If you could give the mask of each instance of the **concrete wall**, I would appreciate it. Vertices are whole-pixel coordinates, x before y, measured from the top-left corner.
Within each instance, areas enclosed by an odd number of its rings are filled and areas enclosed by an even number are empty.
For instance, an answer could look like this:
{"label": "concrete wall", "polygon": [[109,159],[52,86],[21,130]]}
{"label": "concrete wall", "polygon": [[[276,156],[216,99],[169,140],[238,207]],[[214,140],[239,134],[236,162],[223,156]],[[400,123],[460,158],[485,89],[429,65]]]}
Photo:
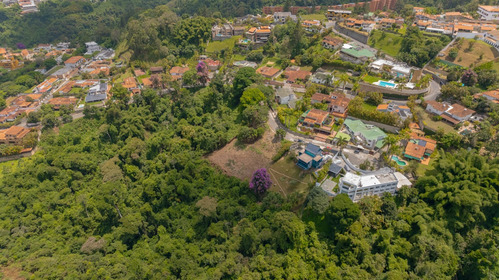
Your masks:
{"label": "concrete wall", "polygon": [[417,89],[413,90],[407,89],[402,90],[389,88],[372,84],[363,82],[359,82],[359,91],[368,92],[377,92],[394,95],[398,95],[404,97],[408,97],[414,95],[426,94],[429,90],[429,88],[421,89]]}
{"label": "concrete wall", "polygon": [[34,150],[32,150],[32,151],[10,156],[0,157],[0,162],[4,162],[13,160],[17,160],[22,158],[31,156],[34,152]]}
{"label": "concrete wall", "polygon": [[368,43],[368,38],[369,36],[341,26],[337,24],[335,24],[335,30],[360,42],[366,44]]}
{"label": "concrete wall", "polygon": [[386,131],[393,133],[399,133],[397,132],[401,129],[398,127],[397,127],[381,123],[357,118],[350,116],[348,116],[347,119],[360,120],[364,123],[367,124],[376,126]]}

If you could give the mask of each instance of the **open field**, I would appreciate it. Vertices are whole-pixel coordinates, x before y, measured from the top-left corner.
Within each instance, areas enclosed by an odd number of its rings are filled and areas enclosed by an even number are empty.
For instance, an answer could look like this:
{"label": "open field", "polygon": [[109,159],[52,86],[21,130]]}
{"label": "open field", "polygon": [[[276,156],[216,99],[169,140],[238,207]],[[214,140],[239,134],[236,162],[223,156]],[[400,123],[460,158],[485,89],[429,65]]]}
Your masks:
{"label": "open field", "polygon": [[403,38],[402,36],[387,32],[383,32],[379,30],[373,30],[373,31],[368,41],[370,46],[371,46],[386,53],[391,56],[396,56],[399,52]]}
{"label": "open field", "polygon": [[447,124],[442,121],[435,121],[431,119],[431,115],[426,112],[421,108],[417,107],[416,111],[417,110],[419,110],[423,111],[422,113],[424,125],[430,128],[435,131],[439,130],[441,127],[445,133],[452,132],[456,132],[454,128],[450,125]]}
{"label": "open field", "polygon": [[261,139],[254,143],[249,145],[242,145],[238,144],[236,138],[223,148],[210,154],[208,158],[211,162],[220,168],[227,175],[236,177],[242,180],[250,180],[251,176],[257,169],[270,167],[272,163],[271,159],[279,148],[280,146],[280,142],[274,139],[274,133],[269,130],[267,130]]}
{"label": "open field", "polygon": [[324,13],[320,13],[316,14],[312,14],[302,15],[300,16],[302,20],[318,20],[322,21],[326,20],[326,17]]}
{"label": "open field", "polygon": [[294,192],[298,192],[306,196],[309,189],[309,185],[315,181],[315,180],[309,171],[305,171],[300,168],[296,165],[294,160],[289,157],[285,157],[275,163],[268,169],[271,174],[271,178],[274,183],[270,190],[282,193],[286,196]]}
{"label": "open field", "polygon": [[226,49],[231,49],[233,48],[235,43],[242,37],[240,36],[234,36],[230,38],[223,41],[213,41],[209,42],[206,48],[206,52],[210,53],[219,52]]}
{"label": "open field", "polygon": [[[471,39],[462,39],[460,43],[456,42],[451,46],[442,52],[446,55],[443,58],[443,59],[453,63],[467,68],[472,65],[474,67],[490,61],[498,61],[498,53],[495,48],[489,45],[482,41]],[[448,57],[449,51],[453,48],[458,48],[458,55],[453,61]]]}

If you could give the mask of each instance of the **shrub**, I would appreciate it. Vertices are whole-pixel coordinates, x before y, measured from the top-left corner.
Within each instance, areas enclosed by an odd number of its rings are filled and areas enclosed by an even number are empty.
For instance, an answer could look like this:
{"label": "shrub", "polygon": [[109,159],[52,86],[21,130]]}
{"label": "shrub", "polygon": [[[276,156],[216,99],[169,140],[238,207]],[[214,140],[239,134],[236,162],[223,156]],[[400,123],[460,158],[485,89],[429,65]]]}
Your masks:
{"label": "shrub", "polygon": [[262,136],[265,130],[263,127],[256,128],[256,129],[248,127],[247,128],[246,126],[241,128],[237,136],[238,141],[242,142],[243,143],[252,143],[254,142]]}
{"label": "shrub", "polygon": [[292,142],[284,140],[281,142],[281,146],[280,148],[272,158],[273,161],[275,162],[282,158],[289,150],[291,146]]}

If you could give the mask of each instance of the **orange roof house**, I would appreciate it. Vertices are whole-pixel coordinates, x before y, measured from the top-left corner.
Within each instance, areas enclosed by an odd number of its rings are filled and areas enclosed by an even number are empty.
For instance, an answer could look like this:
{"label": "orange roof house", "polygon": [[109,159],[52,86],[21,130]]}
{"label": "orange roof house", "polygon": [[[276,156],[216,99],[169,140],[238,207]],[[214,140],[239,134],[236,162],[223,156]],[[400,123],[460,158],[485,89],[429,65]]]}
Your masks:
{"label": "orange roof house", "polygon": [[74,56],[72,57],[71,57],[64,62],[65,65],[70,66],[75,66],[85,61],[85,58],[82,56]]}
{"label": "orange roof house", "polygon": [[421,136],[416,133],[412,132],[404,153],[404,157],[417,160],[425,164],[428,163],[428,159],[434,151],[436,147],[437,142],[435,140],[431,139]]}
{"label": "orange roof house", "polygon": [[267,78],[274,78],[278,72],[281,70],[276,68],[270,67],[265,66],[260,68],[259,68],[255,71],[258,73]]}
{"label": "orange roof house", "polygon": [[474,95],[474,98],[484,97],[494,103],[499,104],[499,90],[497,89],[495,90],[493,90],[480,93]]}
{"label": "orange roof house", "polygon": [[59,110],[61,106],[75,105],[78,101],[78,99],[74,97],[56,97],[58,98],[53,98],[48,101],[49,104],[53,106],[54,110]]}
{"label": "orange roof house", "polygon": [[185,67],[175,66],[170,70],[170,73],[172,77],[173,80],[178,80],[182,79],[183,74],[188,71],[189,71],[189,67]]}
{"label": "orange roof house", "polygon": [[9,144],[18,145],[22,144],[22,142],[24,138],[30,131],[29,129],[23,127],[17,126],[13,126],[7,129],[1,130],[0,131],[0,144]]}
{"label": "orange roof house", "polygon": [[137,88],[137,84],[135,78],[133,77],[127,77],[129,78],[125,78],[123,84],[122,82],[123,87],[127,88],[129,90],[133,90],[131,89]]}

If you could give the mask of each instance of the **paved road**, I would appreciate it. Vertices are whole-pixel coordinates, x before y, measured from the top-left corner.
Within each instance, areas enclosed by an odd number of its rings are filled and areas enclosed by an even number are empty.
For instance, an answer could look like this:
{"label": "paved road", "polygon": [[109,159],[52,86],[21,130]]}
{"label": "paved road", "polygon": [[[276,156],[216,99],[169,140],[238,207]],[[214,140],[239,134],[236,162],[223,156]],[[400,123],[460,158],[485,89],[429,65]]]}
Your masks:
{"label": "paved road", "polygon": [[[296,142],[302,141],[303,142],[308,143],[312,143],[319,146],[323,148],[328,146],[329,147],[325,142],[317,141],[309,138],[305,136],[301,136],[294,134],[290,133],[290,131],[288,128],[282,127],[286,132],[285,139],[289,141]],[[278,118],[277,113],[273,113],[271,109],[268,114],[268,125],[273,132],[274,132],[281,127],[278,123],[277,118]]]}
{"label": "paved road", "polygon": [[432,100],[436,100],[436,99],[441,93],[441,87],[437,81],[431,80],[430,83],[430,88],[429,92],[424,98],[424,100],[428,101]]}

